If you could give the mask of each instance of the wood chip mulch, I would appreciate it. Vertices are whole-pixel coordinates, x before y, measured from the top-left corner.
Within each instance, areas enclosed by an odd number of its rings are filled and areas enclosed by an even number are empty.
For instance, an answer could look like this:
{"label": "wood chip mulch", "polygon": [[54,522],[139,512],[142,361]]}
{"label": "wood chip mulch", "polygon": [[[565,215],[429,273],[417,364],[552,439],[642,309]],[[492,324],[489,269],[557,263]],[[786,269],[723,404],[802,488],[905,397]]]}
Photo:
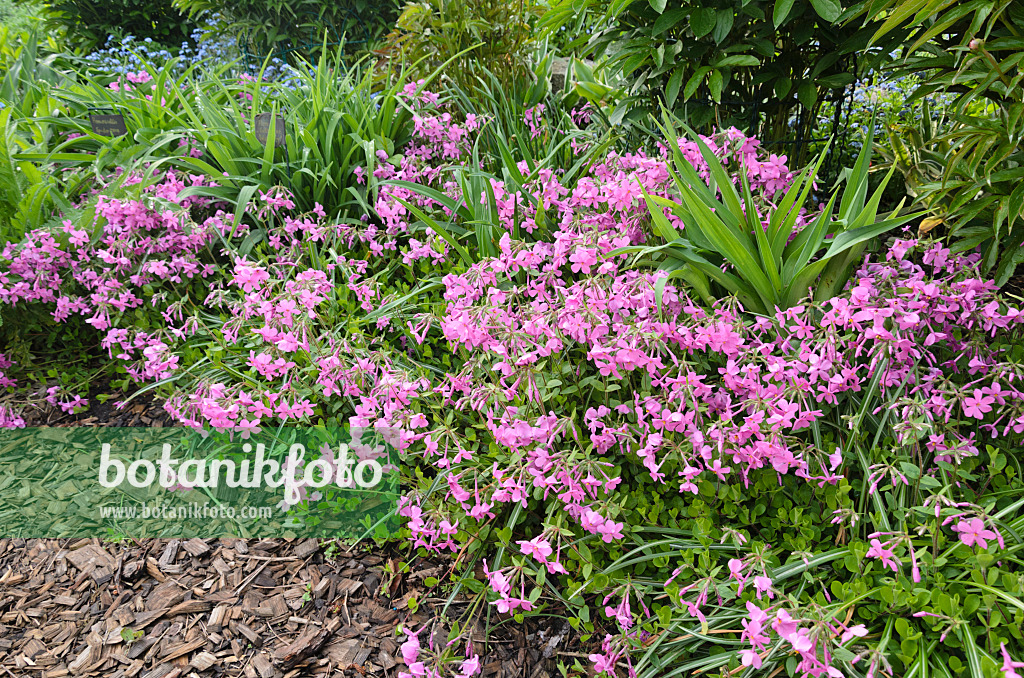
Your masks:
{"label": "wood chip mulch", "polygon": [[[407,668],[401,663],[399,622],[416,629],[431,622],[430,634],[443,645],[448,627],[439,619],[444,600],[431,598],[425,579],[443,574],[444,565],[420,561],[410,574],[388,575],[387,556],[382,550],[338,555],[330,560],[317,540],[190,539],[112,543],[90,538],[75,541],[0,539],[0,676],[146,678],[200,678],[211,677],[280,678],[352,676],[392,678]],[[474,649],[482,655],[483,677],[552,678],[557,655],[582,656],[568,651],[568,625],[547,622],[547,628],[505,623],[488,638],[479,620],[473,626]],[[459,617],[458,603],[447,612],[449,618]]]}
{"label": "wood chip mulch", "polygon": [[[60,678],[70,676],[117,678],[394,678],[405,669],[399,648],[406,636],[396,633],[399,623],[417,630],[429,623],[428,633],[443,647],[453,619],[465,627],[466,598],[457,596],[452,605],[431,579],[443,579],[452,563],[414,559],[405,573],[395,564],[403,558],[398,546],[332,553],[316,540],[154,539],[135,541],[0,539],[0,677]],[[554,616],[494,626],[498,615],[491,615],[490,635],[480,617],[471,621],[473,650],[481,656],[484,678],[551,678],[559,675],[555,660],[589,662],[568,624]],[[94,402],[88,411],[75,416],[46,411],[31,426],[174,426],[158,402],[144,397],[122,409]]]}

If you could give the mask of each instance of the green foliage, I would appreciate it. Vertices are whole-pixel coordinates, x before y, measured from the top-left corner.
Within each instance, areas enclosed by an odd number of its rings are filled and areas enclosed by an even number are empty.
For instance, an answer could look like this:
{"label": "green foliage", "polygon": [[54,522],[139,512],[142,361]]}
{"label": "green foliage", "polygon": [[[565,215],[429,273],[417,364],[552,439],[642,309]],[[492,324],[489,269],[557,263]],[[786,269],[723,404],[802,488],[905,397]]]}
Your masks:
{"label": "green foliage", "polygon": [[[882,220],[877,220],[879,201],[893,170],[869,199],[868,172],[872,149],[872,135],[867,137],[837,206],[838,191],[834,192],[827,205],[802,228],[798,227],[824,156],[802,173],[767,210],[767,226],[750,188],[747,174],[742,172],[739,190],[715,154],[696,134],[691,133],[711,171],[711,186],[707,185],[679,150],[674,151],[672,176],[681,201],[677,202],[644,193],[656,231],[667,243],[657,247],[635,246],[621,249],[649,258],[644,262],[668,273],[660,288],[673,276],[685,279],[708,301],[723,294],[735,294],[747,310],[761,315],[792,307],[805,300],[810,290],[817,301],[830,299],[841,291],[870,241],[919,215],[897,216],[898,208]],[[685,233],[679,234],[664,214],[666,208],[685,223]],[[664,128],[672,148],[679,149],[678,138],[668,117]],[[712,289],[712,281],[721,289]]]}
{"label": "green foliage", "polygon": [[45,12],[44,4],[26,1],[18,3],[13,0],[0,0],[0,29],[5,28],[14,32],[27,31],[37,26]]}
{"label": "green foliage", "polygon": [[174,6],[195,20],[217,19],[217,28],[238,38],[240,47],[248,50],[260,61],[267,56],[275,55],[285,59],[294,65],[304,60],[316,62],[320,56],[319,49],[326,37],[329,44],[341,41],[366,47],[365,42],[379,37],[393,21],[397,14],[396,0],[338,0],[334,2],[323,2],[316,0],[173,0]]}
{"label": "green foliage", "polygon": [[476,83],[476,78],[489,71],[505,83],[529,73],[529,55],[534,42],[533,26],[539,13],[539,7],[534,0],[419,0],[405,5],[394,29],[387,37],[385,53],[391,60],[400,60],[426,73],[454,58],[453,66],[444,74],[461,87],[472,89]]}
{"label": "green foliage", "polygon": [[[874,16],[885,19],[872,38],[875,42],[889,38],[896,31],[911,31],[897,73],[928,73],[912,98],[922,98],[934,92],[956,93],[956,98],[950,105],[946,127],[923,133],[904,127],[896,133],[911,143],[897,152],[903,157],[900,166],[922,205],[928,207],[945,224],[955,250],[968,250],[982,245],[985,271],[995,269],[996,284],[1005,284],[1024,257],[1024,227],[1020,224],[1024,205],[1024,149],[1021,144],[1024,91],[1019,64],[1024,55],[1024,7],[1018,2],[983,0],[966,4],[950,0],[917,0],[897,3],[891,0],[871,6]],[[920,156],[917,161],[907,161],[909,155]]]}
{"label": "green foliage", "polygon": [[[204,193],[239,205],[239,214],[257,190],[266,191],[275,186],[287,187],[300,210],[311,211],[318,202],[331,216],[346,216],[357,209],[368,210],[365,191],[357,190],[356,166],[364,167],[371,176],[380,150],[397,162],[395,152],[410,138],[412,116],[400,96],[406,80],[396,76],[380,91],[372,73],[350,70],[339,76],[340,53],[330,59],[325,52],[313,74],[304,69],[295,88],[273,86],[261,80],[236,83],[215,75],[207,78],[188,94],[181,91],[170,93],[182,112],[174,117],[175,130],[167,135],[168,141],[193,142],[204,151],[200,158],[168,158],[154,151],[152,161],[171,162],[188,172],[221,177],[219,189],[204,189]],[[251,120],[260,112],[283,113],[286,127],[286,146],[274,147],[271,135],[266,146],[258,143]]]}
{"label": "green foliage", "polygon": [[[176,145],[179,137],[168,132],[181,129],[176,94],[187,89],[194,76],[193,68],[174,78],[174,63],[161,70],[150,67],[151,81],[143,92],[126,88],[115,91],[101,82],[79,74],[80,82],[68,80],[48,65],[46,59],[33,60],[29,41],[21,60],[13,67],[0,87],[0,94],[5,98],[14,94],[11,106],[3,111],[3,142],[0,146],[0,173],[15,179],[5,185],[5,198],[0,203],[0,226],[8,238],[38,227],[58,217],[58,211],[69,217],[82,212],[74,203],[87,195],[93,185],[111,186],[120,182],[112,177],[116,168],[130,168],[144,159],[158,155],[168,161],[185,151]],[[88,117],[91,110],[98,107],[116,111],[124,116],[129,134],[111,139],[92,132]]]}
{"label": "green foliage", "polygon": [[7,29],[0,29],[0,53],[7,68],[0,85],[0,101],[6,104],[0,112],[0,243],[19,238],[25,229],[37,226],[49,219],[54,204],[69,210],[73,208],[66,195],[73,197],[77,191],[62,185],[52,166],[38,167],[33,160],[46,155],[59,139],[63,125],[54,126],[45,121],[63,108],[64,103],[51,95],[56,87],[68,83],[61,71],[62,57],[56,53],[57,45],[51,36],[46,43],[40,43],[35,32],[19,34],[13,41]]}
{"label": "green foliage", "polygon": [[[456,85],[452,88],[453,100],[464,116],[475,115],[486,121],[476,142],[484,166],[504,181],[513,180],[518,184],[524,180],[518,173],[513,157],[526,162],[529,174],[540,168],[566,171],[576,165],[579,158],[572,146],[572,140],[585,138],[570,113],[572,107],[583,107],[587,102],[573,91],[552,91],[550,86],[553,55],[543,43],[534,54],[532,73],[503,82],[500,75],[482,66],[474,86],[466,88]],[[533,131],[525,118],[530,110],[537,120]]]}
{"label": "green foliage", "polygon": [[694,127],[735,125],[767,140],[790,138],[793,113],[801,107],[807,112],[799,121],[802,128],[791,132],[808,136],[826,95],[854,83],[858,72],[874,59],[862,53],[875,27],[846,24],[841,20],[852,12],[833,0],[731,0],[725,3],[702,0],[556,0],[541,23],[551,32],[566,24],[576,27],[578,49],[604,60],[603,67],[620,79],[629,93],[611,114],[613,120],[642,115],[664,104]]}
{"label": "green foliage", "polygon": [[88,51],[102,44],[109,35],[132,35],[139,39],[149,38],[161,44],[175,46],[188,39],[193,26],[182,14],[173,7],[171,0],[114,0],[99,2],[88,0],[48,0],[47,5],[49,12],[46,24],[50,30],[63,30],[70,45],[84,51]]}

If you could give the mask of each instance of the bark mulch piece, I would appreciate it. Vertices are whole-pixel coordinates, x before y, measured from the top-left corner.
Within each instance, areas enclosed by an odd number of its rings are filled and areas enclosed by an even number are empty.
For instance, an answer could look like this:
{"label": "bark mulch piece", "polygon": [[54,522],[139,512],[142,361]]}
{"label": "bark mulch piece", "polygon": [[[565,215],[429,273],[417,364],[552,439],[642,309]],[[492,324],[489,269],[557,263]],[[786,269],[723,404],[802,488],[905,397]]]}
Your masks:
{"label": "bark mulch piece", "polygon": [[[181,678],[230,677],[261,678],[394,677],[404,669],[395,628],[400,622],[417,629],[431,621],[430,633],[443,644],[448,632],[442,620],[433,618],[445,601],[433,598],[424,580],[442,573],[442,565],[418,560],[409,574],[388,576],[386,548],[342,553],[329,561],[316,540],[270,540],[212,539],[128,541],[0,539],[0,676],[139,678]],[[481,655],[485,678],[552,678],[557,655],[580,656],[579,652],[566,652],[571,635],[565,622],[554,621],[547,628],[503,623],[488,641],[485,654],[483,626],[474,626],[473,643]],[[411,613],[407,602],[414,597],[420,602]],[[378,595],[383,581],[392,597]],[[454,618],[460,609],[457,601],[447,614]]]}

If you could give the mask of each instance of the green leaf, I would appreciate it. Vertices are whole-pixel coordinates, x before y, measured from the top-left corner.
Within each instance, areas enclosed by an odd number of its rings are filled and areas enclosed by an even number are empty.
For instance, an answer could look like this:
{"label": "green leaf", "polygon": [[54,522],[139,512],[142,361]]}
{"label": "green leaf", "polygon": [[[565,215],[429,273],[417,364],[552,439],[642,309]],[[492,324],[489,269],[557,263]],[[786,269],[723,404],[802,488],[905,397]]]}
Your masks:
{"label": "green leaf", "polygon": [[679,268],[679,262],[673,261],[670,265],[675,267],[670,270],[667,266],[661,268],[660,270],[668,272],[668,275],[659,279],[655,285],[655,292],[657,308],[658,313],[661,314],[663,305],[664,288],[671,279],[681,277],[686,277],[688,272],[686,268]]}
{"label": "green leaf", "polygon": [[721,72],[717,70],[712,70],[708,80],[708,84],[712,100],[716,102],[720,102],[723,88],[723,77]]}
{"label": "green leaf", "polygon": [[789,94],[792,88],[792,80],[788,77],[779,77],[774,84],[774,91],[777,99],[784,99]]}
{"label": "green leaf", "polygon": [[773,13],[773,25],[777,28],[786,20],[794,4],[795,0],[776,0],[776,1]]}
{"label": "green leaf", "polygon": [[774,289],[774,295],[777,299],[782,291],[782,283],[779,271],[781,264],[782,247],[780,246],[774,249],[756,212],[752,207],[755,203],[750,188],[748,176],[744,168],[741,172],[744,205],[747,206],[747,228],[754,233],[763,270],[767,275]]}
{"label": "green leaf", "polygon": [[869,123],[868,132],[848,180],[840,204],[838,215],[841,220],[851,220],[863,210],[865,200],[867,196],[869,171],[873,147],[873,137],[875,118],[874,112]]}
{"label": "green leaf", "polygon": [[715,11],[709,8],[700,7],[693,10],[690,16],[690,26],[695,38],[699,39],[709,34],[716,26],[717,19]]}
{"label": "green leaf", "polygon": [[813,107],[817,97],[817,89],[814,83],[810,81],[805,81],[800,84],[797,93],[797,97],[799,101],[804,107],[809,109]]}
{"label": "green leaf", "polygon": [[669,108],[673,107],[678,96],[685,70],[683,65],[679,65],[675,69],[666,86],[665,94],[666,98],[666,103]]}
{"label": "green leaf", "polygon": [[539,201],[537,207],[534,220],[535,226],[538,229],[543,229],[546,224],[546,212],[543,203],[543,201]]}
{"label": "green leaf", "polygon": [[706,75],[711,71],[711,68],[707,66],[702,66],[690,78],[684,88],[684,100],[690,99],[698,89]]}
{"label": "green leaf", "polygon": [[472,266],[474,259],[466,249],[456,241],[454,237],[445,229],[423,212],[420,208],[413,204],[396,196],[393,196],[395,200],[401,203],[412,213],[456,250],[467,266]]}
{"label": "green leaf", "polygon": [[661,237],[670,242],[679,239],[680,235],[665,216],[662,209],[647,192],[639,177],[637,179],[652,219],[655,229]]}
{"label": "green leaf", "polygon": [[835,22],[842,13],[842,7],[839,0],[811,0],[812,5],[819,16],[830,23]]}
{"label": "green leaf", "polygon": [[676,8],[662,14],[654,23],[651,35],[653,37],[658,37],[664,32],[675,27],[685,19],[688,13],[686,9]]}
{"label": "green leaf", "polygon": [[771,285],[760,265],[748,248],[749,246],[739,237],[688,188],[681,186],[682,197],[699,223],[702,231],[715,245],[716,250],[730,262],[761,300],[764,308],[770,311]]}
{"label": "green leaf", "polygon": [[716,68],[729,67],[755,67],[760,65],[760,60],[751,55],[733,55],[724,58],[718,61],[714,64]]}
{"label": "green leaf", "polygon": [[667,0],[649,0],[650,5],[658,14],[662,14],[666,8]]}
{"label": "green leaf", "polygon": [[721,44],[729,34],[732,29],[735,19],[733,10],[731,8],[718,10],[716,18],[716,22],[712,36],[716,44]]}

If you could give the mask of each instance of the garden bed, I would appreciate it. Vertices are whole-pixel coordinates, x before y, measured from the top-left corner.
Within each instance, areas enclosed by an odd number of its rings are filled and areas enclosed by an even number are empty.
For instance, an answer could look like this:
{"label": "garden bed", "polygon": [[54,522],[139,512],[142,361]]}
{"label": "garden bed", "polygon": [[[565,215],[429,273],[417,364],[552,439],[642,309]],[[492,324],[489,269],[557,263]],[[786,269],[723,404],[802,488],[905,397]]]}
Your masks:
{"label": "garden bed", "polygon": [[[882,0],[889,20],[835,0],[722,3],[553,0],[540,25],[529,2],[449,1],[410,4],[369,61],[354,65],[340,44],[318,50],[285,34],[259,74],[217,56],[233,29],[279,23],[228,18],[216,42],[170,49],[128,36],[86,56],[48,36],[0,34],[0,505],[1,536],[52,539],[0,541],[0,674],[21,675],[470,678],[474,675],[660,678],[707,676],[1017,678],[1024,652],[1024,313],[1018,304],[1024,165],[1017,133],[1024,92],[1004,75],[1019,65],[1024,17],[1017,2],[952,14],[932,26],[900,24],[896,0]],[[917,64],[936,72],[906,75],[877,108],[862,96],[865,77]],[[584,44],[570,59],[555,23],[572,17]],[[231,506],[260,512],[213,517],[205,509]],[[478,47],[453,51],[472,25]],[[891,49],[917,34],[899,66]]]}

